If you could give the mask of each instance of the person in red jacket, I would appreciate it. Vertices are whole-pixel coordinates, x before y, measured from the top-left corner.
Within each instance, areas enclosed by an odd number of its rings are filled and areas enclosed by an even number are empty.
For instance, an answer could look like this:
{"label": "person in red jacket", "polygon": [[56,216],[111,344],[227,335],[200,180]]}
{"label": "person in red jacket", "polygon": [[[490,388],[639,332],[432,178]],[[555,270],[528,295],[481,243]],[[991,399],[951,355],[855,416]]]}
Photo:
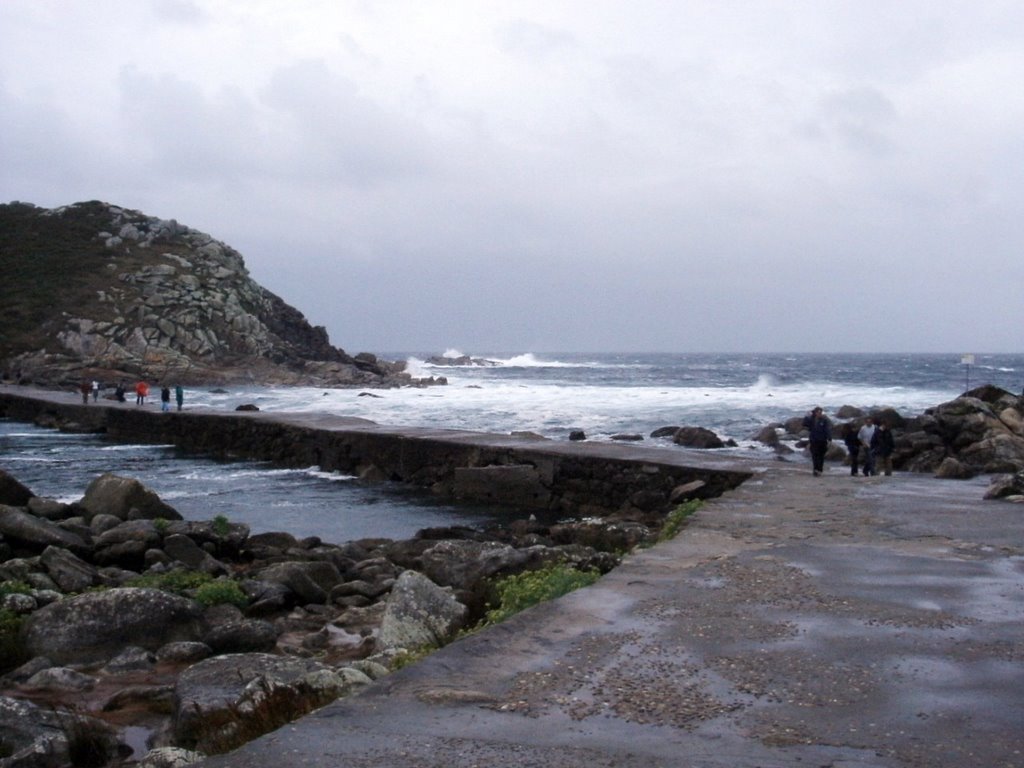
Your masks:
{"label": "person in red jacket", "polygon": [[149,386],[145,381],[141,380],[136,384],[135,392],[136,390],[136,405],[145,405],[145,399],[149,393]]}

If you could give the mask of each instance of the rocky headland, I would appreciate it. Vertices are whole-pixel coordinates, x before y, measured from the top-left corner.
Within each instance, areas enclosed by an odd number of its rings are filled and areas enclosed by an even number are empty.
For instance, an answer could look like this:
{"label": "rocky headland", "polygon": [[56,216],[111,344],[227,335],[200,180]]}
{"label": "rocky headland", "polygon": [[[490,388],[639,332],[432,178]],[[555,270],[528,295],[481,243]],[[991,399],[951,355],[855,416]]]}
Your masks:
{"label": "rocky headland", "polygon": [[185,384],[252,382],[271,385],[389,387],[441,382],[434,380],[414,380],[404,371],[405,363],[384,361],[369,353],[350,354],[330,344],[325,328],[310,325],[302,313],[251,279],[240,252],[206,234],[179,223],[93,200],[49,210],[18,202],[0,206],[0,325],[0,371],[4,378],[51,388],[75,386],[83,379],[97,379],[106,386],[139,378]]}

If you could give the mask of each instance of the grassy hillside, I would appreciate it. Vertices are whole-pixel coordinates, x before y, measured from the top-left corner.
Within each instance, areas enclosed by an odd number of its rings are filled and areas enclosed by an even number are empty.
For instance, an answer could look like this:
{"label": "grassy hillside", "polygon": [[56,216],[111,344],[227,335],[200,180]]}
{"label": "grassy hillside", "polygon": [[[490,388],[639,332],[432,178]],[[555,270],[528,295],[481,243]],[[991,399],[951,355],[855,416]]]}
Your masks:
{"label": "grassy hillside", "polygon": [[97,234],[110,224],[106,206],[96,202],[69,209],[65,215],[40,216],[40,209],[27,204],[14,203],[0,206],[0,326],[0,359],[25,351],[53,347],[53,338],[65,314],[81,314],[84,308],[99,310],[98,292],[110,286],[112,279],[111,254]]}

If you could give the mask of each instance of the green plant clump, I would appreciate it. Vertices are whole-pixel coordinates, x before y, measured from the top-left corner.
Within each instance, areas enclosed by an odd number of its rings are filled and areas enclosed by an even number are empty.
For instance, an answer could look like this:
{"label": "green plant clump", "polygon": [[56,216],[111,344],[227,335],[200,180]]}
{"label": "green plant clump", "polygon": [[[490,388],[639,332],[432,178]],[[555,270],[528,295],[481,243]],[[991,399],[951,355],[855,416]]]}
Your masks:
{"label": "green plant clump", "polygon": [[662,542],[667,541],[675,537],[685,525],[689,518],[702,506],[703,502],[698,499],[693,499],[685,502],[679,505],[671,512],[666,517],[665,521],[658,538],[658,542]]}
{"label": "green plant clump", "polygon": [[557,598],[570,592],[594,583],[601,576],[597,570],[581,570],[560,564],[538,570],[525,572],[501,579],[494,586],[497,597],[497,607],[488,611],[485,618],[487,624],[498,623],[519,612],[539,603]]}
{"label": "green plant clump", "polygon": [[220,536],[227,535],[230,531],[230,523],[227,517],[223,515],[217,515],[212,522],[212,528],[215,533]]}
{"label": "green plant clump", "polygon": [[12,580],[0,581],[0,596],[11,594],[31,594],[32,590],[31,586],[25,582]]}
{"label": "green plant clump", "polygon": [[177,569],[161,573],[147,573],[131,579],[127,582],[127,586],[134,587],[158,589],[176,594],[183,595],[214,580],[212,576],[203,572]]}
{"label": "green plant clump", "polygon": [[194,599],[205,607],[221,604],[231,604],[244,609],[248,604],[248,599],[238,583],[232,580],[222,579],[203,583],[196,589]]}

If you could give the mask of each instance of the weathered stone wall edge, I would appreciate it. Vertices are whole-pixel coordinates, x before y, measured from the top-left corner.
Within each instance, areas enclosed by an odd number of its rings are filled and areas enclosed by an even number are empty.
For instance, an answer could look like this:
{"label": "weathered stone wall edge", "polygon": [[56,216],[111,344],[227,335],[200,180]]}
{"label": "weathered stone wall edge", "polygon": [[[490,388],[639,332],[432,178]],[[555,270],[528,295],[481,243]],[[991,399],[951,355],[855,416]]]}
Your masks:
{"label": "weathered stone wall edge", "polygon": [[384,427],[370,423],[324,418],[322,427],[315,415],[200,411],[164,412],[122,404],[59,402],[64,393],[41,397],[0,390],[0,416],[66,430],[102,433],[115,441],[172,444],[188,451],[224,459],[257,459],[292,467],[313,466],[358,476],[366,481],[391,481],[412,484],[453,499],[578,515],[640,514],[665,513],[683,498],[711,498],[739,485],[754,473],[748,464],[697,459],[675,450],[638,449],[629,446],[516,439],[507,436],[445,430]]}

